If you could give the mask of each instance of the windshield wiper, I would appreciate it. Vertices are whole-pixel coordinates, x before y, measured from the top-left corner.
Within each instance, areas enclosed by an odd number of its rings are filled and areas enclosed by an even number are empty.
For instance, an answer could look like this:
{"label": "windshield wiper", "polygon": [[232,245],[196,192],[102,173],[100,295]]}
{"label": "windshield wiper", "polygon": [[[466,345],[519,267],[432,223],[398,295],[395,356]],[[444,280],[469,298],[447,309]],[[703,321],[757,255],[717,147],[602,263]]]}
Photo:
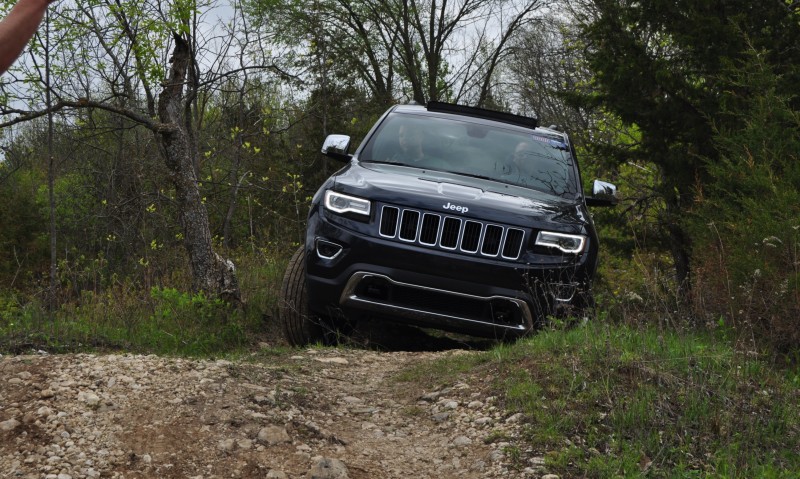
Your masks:
{"label": "windshield wiper", "polygon": [[360,160],[365,163],[384,164],[396,165],[409,166],[407,163],[397,161],[385,160],[381,161],[375,160]]}
{"label": "windshield wiper", "polygon": [[445,172],[469,177],[479,179],[502,182],[501,180],[489,176],[469,173],[461,171],[456,171],[446,170]]}

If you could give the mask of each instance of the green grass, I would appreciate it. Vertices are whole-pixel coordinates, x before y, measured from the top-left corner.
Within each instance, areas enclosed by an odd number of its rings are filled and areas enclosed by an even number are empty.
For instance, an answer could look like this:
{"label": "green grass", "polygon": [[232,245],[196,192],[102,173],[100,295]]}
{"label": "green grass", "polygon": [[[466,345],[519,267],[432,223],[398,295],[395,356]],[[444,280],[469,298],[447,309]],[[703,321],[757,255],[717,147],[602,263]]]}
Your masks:
{"label": "green grass", "polygon": [[435,389],[441,386],[449,385],[453,378],[473,371],[476,367],[489,361],[486,356],[466,355],[461,354],[452,356],[444,360],[427,363],[419,367],[406,370],[397,375],[395,380],[399,382],[421,383],[430,385],[430,389]]}
{"label": "green grass", "polygon": [[145,292],[132,285],[120,284],[102,293],[84,291],[79,300],[61,306],[58,310],[50,312],[41,304],[35,301],[22,302],[12,293],[0,292],[0,352],[23,353],[39,350],[62,352],[122,350],[138,353],[200,357],[241,354],[263,340],[274,343],[276,331],[272,314],[279,290],[285,261],[252,260],[238,270],[240,285],[245,303],[243,307],[232,307],[222,301],[168,287],[155,287]]}
{"label": "green grass", "polygon": [[800,395],[795,380],[797,372],[776,368],[764,359],[733,350],[725,341],[702,333],[675,333],[595,323],[564,331],[546,331],[512,345],[503,345],[469,359],[458,358],[451,374],[448,360],[405,373],[402,379],[416,381],[430,379],[441,384],[463,380],[464,373],[483,383],[490,377],[492,393],[502,399],[509,412],[524,412],[526,420],[518,447],[548,458],[548,468],[564,477],[738,477],[800,477]]}

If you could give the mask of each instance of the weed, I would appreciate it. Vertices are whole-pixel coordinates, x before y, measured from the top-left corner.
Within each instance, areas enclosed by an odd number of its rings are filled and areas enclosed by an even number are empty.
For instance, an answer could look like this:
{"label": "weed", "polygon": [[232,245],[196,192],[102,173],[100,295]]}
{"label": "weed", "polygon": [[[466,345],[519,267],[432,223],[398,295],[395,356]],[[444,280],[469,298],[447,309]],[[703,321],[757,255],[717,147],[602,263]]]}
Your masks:
{"label": "weed", "polygon": [[430,387],[431,391],[454,383],[463,374],[473,370],[476,367],[486,362],[488,359],[484,354],[461,354],[452,356],[442,361],[436,361],[419,365],[413,368],[408,369],[395,376],[394,380],[398,382],[423,383],[433,383]]}
{"label": "weed", "polygon": [[493,430],[484,438],[483,442],[486,444],[489,444],[501,442],[506,442],[510,440],[510,437],[506,431],[498,430]]}
{"label": "weed", "polygon": [[408,406],[402,409],[401,413],[408,417],[421,417],[425,415],[426,411],[425,409],[415,405],[411,405],[413,406]]}
{"label": "weed", "polygon": [[510,461],[513,467],[520,469],[522,465],[522,453],[521,449],[517,446],[513,445],[507,445],[502,448],[503,452]]}

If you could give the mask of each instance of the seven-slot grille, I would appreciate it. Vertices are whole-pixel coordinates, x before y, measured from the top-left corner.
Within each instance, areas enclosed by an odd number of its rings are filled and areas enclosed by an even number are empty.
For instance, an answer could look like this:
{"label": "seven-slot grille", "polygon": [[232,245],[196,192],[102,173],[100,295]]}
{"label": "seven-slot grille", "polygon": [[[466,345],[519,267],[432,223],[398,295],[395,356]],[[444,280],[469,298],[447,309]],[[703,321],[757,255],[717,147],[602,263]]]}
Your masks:
{"label": "seven-slot grille", "polygon": [[411,243],[491,257],[499,256],[505,259],[516,259],[520,256],[525,235],[524,230],[500,225],[455,217],[390,206],[382,206],[379,231],[380,236]]}

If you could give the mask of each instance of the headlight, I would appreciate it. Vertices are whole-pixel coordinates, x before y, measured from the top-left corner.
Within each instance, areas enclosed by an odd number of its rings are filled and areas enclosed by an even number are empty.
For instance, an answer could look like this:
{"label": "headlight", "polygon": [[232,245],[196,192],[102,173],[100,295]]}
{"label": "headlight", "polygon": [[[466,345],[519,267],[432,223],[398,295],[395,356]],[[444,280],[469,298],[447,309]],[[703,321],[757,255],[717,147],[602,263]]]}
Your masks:
{"label": "headlight", "polygon": [[559,233],[544,231],[540,231],[537,236],[535,243],[538,246],[542,246],[555,248],[565,253],[577,254],[583,251],[586,241],[586,237],[581,235],[575,235]]}
{"label": "headlight", "polygon": [[326,208],[334,212],[341,214],[347,213],[349,212],[369,216],[371,209],[371,203],[367,200],[338,193],[328,189],[325,194],[325,199],[324,203]]}

